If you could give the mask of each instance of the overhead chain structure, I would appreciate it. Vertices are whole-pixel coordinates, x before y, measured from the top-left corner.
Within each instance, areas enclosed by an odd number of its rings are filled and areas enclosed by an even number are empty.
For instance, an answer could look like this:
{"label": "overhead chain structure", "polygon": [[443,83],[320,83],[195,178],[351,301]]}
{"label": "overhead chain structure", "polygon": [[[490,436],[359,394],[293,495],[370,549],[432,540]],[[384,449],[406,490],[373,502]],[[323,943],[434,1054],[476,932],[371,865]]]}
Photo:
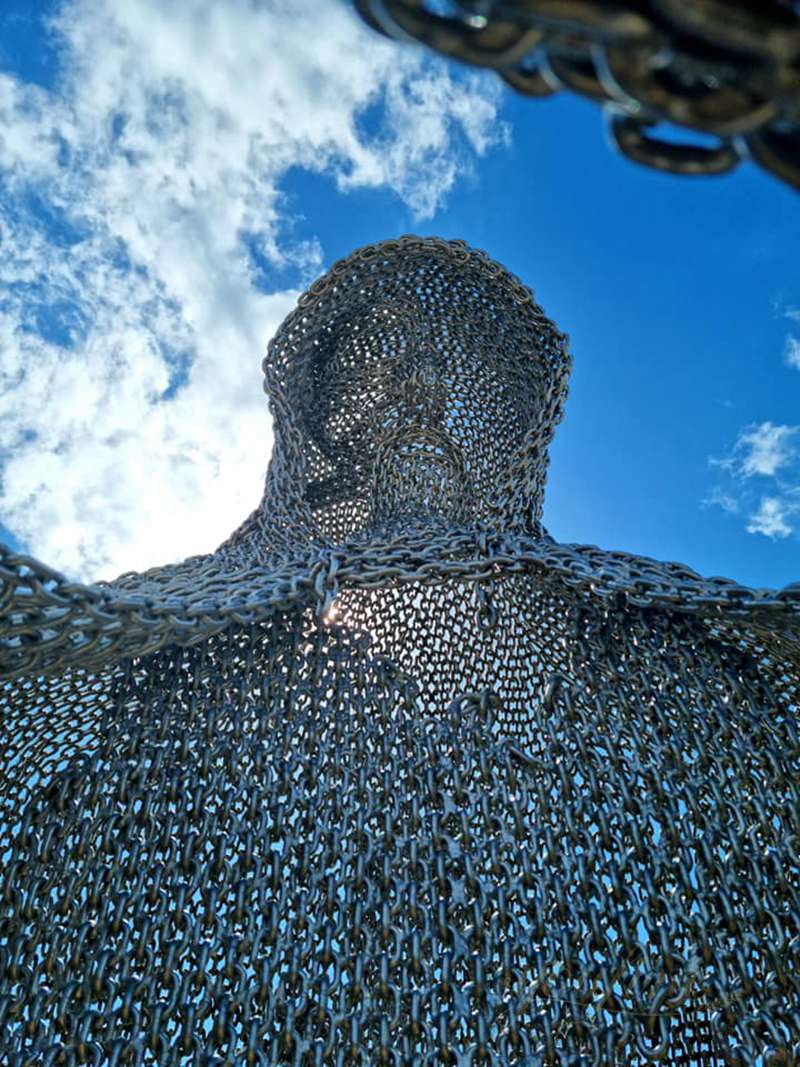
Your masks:
{"label": "overhead chain structure", "polygon": [[[795,189],[800,189],[800,4],[795,0],[448,0],[354,0],[357,10],[371,27],[392,38],[420,43],[466,63],[493,69],[519,93],[539,99],[565,89],[602,104],[613,141],[627,157],[660,171],[686,175],[713,175],[730,171],[747,157]],[[669,127],[684,128],[676,137]]]}
{"label": "overhead chain structure", "polygon": [[564,407],[570,364],[566,341],[519,279],[463,242],[407,237],[355,251],[308,290],[271,341],[264,366],[276,437],[261,504],[216,552],[106,583],[79,585],[30,558],[0,550],[0,1066],[94,1065],[328,1067],[594,1067],[664,1065],[775,1067],[800,1063],[800,586],[758,591],[681,566],[552,540],[541,521],[548,447]]}

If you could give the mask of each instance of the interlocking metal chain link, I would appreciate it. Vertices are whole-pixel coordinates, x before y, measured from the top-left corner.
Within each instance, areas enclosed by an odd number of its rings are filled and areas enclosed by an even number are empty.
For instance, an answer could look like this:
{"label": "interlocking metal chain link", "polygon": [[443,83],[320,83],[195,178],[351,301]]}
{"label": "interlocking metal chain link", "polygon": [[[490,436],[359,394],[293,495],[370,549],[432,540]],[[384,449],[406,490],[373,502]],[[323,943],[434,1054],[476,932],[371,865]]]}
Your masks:
{"label": "interlocking metal chain link", "polygon": [[[473,65],[495,69],[518,93],[543,98],[564,88],[602,104],[614,142],[627,157],[660,171],[686,175],[708,175],[729,172],[747,157],[795,189],[800,189],[800,5],[794,0],[451,0],[445,4],[422,0],[354,0],[356,8],[369,26],[395,39],[420,42],[443,54]],[[671,124],[706,136],[665,137],[663,124]]]}
{"label": "interlocking metal chain link", "polygon": [[636,556],[553,542],[541,522],[548,445],[563,408],[570,364],[566,341],[518,279],[464,243],[409,237],[357,250],[311,287],[271,341],[264,364],[276,441],[261,505],[215,553],[94,586],[79,586],[34,560],[0,549],[0,1067],[97,1065],[315,1067],[646,1067],[776,1067],[800,1062],[800,588],[756,590]]}

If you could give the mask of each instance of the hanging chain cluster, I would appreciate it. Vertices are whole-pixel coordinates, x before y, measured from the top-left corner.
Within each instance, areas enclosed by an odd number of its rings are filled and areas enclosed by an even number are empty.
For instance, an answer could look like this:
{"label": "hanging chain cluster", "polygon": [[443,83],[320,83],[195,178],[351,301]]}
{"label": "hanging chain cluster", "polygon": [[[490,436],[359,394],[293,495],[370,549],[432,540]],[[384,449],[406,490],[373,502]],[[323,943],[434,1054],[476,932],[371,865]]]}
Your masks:
{"label": "hanging chain cluster", "polygon": [[800,1060],[800,588],[762,592],[629,555],[554,543],[540,524],[548,444],[563,406],[570,363],[565,340],[517,278],[462,243],[410,237],[359,250],[310,288],[273,339],[264,365],[275,423],[275,444],[262,504],[215,553],[102,585],[78,587],[35,561],[0,551],[0,1066],[297,1067],[789,1067]]}
{"label": "hanging chain cluster", "polygon": [[[800,189],[800,5],[794,0],[452,0],[444,4],[421,0],[355,0],[356,9],[370,26],[395,39],[419,41],[437,51],[470,64],[494,69],[517,91],[530,97],[546,97],[564,88],[604,105],[613,141],[627,157],[658,170],[683,175],[720,174],[731,170],[748,157],[794,188]],[[666,139],[658,128],[666,122],[707,136],[702,144],[696,136]]]}

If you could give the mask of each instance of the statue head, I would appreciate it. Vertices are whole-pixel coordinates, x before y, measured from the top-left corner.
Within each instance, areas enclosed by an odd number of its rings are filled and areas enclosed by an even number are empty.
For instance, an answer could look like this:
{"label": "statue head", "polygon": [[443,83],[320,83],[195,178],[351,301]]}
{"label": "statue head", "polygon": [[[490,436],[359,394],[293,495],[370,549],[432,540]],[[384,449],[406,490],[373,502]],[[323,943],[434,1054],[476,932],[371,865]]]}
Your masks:
{"label": "statue head", "polygon": [[562,410],[570,364],[565,338],[536,305],[532,293],[502,267],[458,240],[403,238],[362,249],[338,263],[306,292],[270,342],[264,368],[275,428],[275,443],[259,525],[279,538],[279,526],[333,544],[409,524],[493,525],[540,531],[547,447]]}

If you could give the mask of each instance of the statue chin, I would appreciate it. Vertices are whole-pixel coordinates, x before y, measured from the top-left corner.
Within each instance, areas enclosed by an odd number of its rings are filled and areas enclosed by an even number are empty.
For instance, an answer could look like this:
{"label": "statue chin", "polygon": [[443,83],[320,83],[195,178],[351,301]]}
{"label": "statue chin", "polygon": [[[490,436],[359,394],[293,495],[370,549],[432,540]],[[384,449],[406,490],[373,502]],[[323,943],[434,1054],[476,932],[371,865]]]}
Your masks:
{"label": "statue chin", "polygon": [[376,452],[373,477],[372,506],[368,526],[374,529],[395,524],[419,521],[464,525],[474,518],[475,506],[474,491],[461,454],[445,431],[435,428],[412,425],[389,433]]}

